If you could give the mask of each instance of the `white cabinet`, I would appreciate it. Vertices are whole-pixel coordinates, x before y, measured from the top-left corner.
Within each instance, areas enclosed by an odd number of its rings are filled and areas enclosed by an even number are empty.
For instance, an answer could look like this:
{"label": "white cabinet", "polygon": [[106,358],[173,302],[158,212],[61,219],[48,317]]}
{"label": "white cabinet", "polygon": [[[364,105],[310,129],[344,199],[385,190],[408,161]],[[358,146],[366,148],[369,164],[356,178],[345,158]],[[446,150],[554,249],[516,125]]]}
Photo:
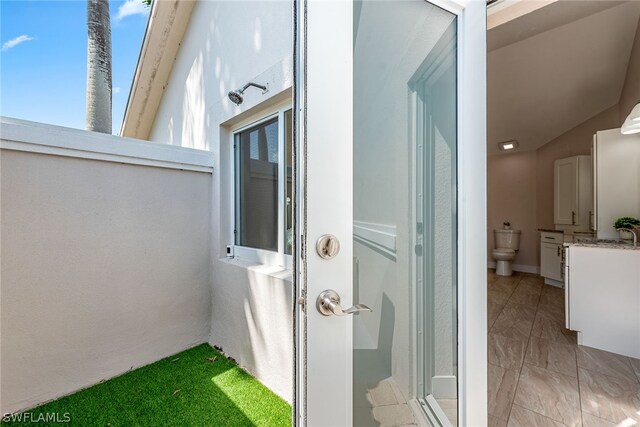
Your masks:
{"label": "white cabinet", "polygon": [[565,300],[567,328],[578,332],[578,344],[584,345],[640,359],[640,249],[621,249],[570,245],[567,249],[565,291]]}
{"label": "white cabinet", "polygon": [[592,226],[593,196],[593,188],[591,156],[574,156],[569,158],[559,159],[554,162],[554,222],[559,229],[576,230],[590,230]]}
{"label": "white cabinet", "polygon": [[541,243],[541,268],[540,275],[544,277],[559,281],[562,281],[562,262],[561,255],[562,247],[559,245],[548,243]]}
{"label": "white cabinet", "polygon": [[561,287],[564,275],[563,268],[563,232],[542,232],[540,244],[540,275],[545,277],[545,283]]}

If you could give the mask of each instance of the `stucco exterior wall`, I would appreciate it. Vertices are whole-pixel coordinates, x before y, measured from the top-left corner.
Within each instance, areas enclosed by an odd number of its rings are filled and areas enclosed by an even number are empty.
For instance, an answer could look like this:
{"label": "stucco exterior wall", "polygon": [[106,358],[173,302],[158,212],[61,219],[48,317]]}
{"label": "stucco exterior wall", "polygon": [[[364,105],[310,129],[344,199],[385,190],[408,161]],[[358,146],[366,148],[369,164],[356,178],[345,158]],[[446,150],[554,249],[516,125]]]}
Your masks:
{"label": "stucco exterior wall", "polygon": [[[273,269],[226,258],[226,245],[233,243],[231,208],[233,202],[232,159],[232,133],[235,125],[252,117],[257,118],[272,105],[290,100],[293,77],[292,6],[290,2],[228,1],[202,1],[196,3],[151,131],[150,141],[208,150],[213,153],[215,165],[212,188],[211,257],[211,330],[210,343],[220,346],[244,368],[287,401],[292,401],[293,338],[291,273],[285,269]],[[245,93],[244,101],[239,107],[228,100],[227,93],[250,81],[269,86],[268,94],[251,87]]]}
{"label": "stucco exterior wall", "polygon": [[[14,412],[62,396],[207,341],[210,322],[210,277],[209,254],[211,174],[8,150],[0,150],[1,231],[1,413]],[[53,134],[64,135],[58,128]]]}

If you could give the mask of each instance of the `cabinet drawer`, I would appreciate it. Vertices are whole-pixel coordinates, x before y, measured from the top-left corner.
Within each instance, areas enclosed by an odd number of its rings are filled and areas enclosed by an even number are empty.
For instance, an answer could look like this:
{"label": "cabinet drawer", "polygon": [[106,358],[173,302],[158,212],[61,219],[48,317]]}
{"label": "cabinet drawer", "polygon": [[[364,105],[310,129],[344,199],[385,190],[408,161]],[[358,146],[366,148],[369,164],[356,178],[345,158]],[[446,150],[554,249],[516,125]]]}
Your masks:
{"label": "cabinet drawer", "polygon": [[543,232],[541,232],[541,242],[546,242],[551,243],[562,244],[564,239],[563,233]]}

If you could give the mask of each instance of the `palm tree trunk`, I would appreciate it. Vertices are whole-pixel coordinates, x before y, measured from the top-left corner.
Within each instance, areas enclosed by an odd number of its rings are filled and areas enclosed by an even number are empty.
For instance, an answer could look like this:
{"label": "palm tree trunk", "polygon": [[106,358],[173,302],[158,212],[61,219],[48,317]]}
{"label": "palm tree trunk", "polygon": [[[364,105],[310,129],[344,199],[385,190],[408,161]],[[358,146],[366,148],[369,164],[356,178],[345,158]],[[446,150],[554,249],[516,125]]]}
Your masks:
{"label": "palm tree trunk", "polygon": [[87,69],[86,114],[86,124],[87,130],[112,134],[112,62],[109,0],[87,0],[87,18],[88,40]]}

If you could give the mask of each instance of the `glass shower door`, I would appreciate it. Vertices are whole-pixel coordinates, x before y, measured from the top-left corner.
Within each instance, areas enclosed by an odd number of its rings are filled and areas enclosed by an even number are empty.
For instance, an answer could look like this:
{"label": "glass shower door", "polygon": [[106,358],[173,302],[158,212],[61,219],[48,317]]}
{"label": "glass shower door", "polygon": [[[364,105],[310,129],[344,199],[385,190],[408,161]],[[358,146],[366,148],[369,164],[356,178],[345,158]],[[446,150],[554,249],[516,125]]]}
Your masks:
{"label": "glass shower door", "polygon": [[456,60],[456,15],[422,0],[404,1],[358,1],[354,3],[353,78],[353,302],[370,305],[374,312],[357,314],[353,319],[353,425],[412,424],[419,418],[427,418],[436,425],[456,424],[457,409],[456,214],[456,149],[457,145]]}

